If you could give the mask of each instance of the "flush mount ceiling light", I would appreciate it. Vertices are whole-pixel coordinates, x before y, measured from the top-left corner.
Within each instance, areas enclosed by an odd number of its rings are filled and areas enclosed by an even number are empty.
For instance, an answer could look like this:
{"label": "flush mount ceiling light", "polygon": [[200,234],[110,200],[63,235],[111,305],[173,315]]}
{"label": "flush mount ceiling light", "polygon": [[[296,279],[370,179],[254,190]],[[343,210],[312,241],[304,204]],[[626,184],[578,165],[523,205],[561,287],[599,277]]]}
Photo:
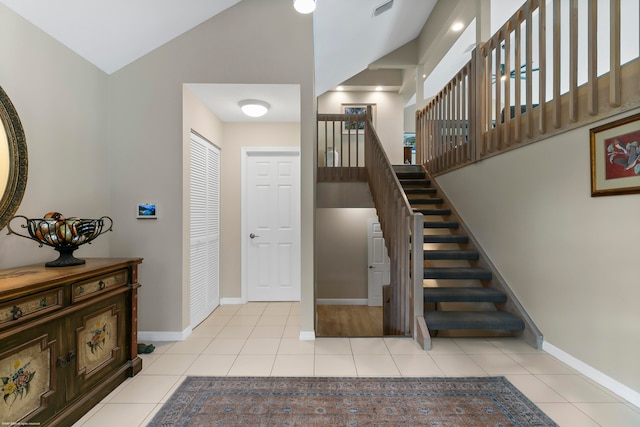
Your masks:
{"label": "flush mount ceiling light", "polygon": [[239,102],[242,112],[246,115],[252,117],[260,117],[266,114],[271,105],[263,101],[252,99],[247,99]]}
{"label": "flush mount ceiling light", "polygon": [[315,10],[316,6],[316,0],[293,0],[293,4],[296,11],[302,14],[307,14],[311,13]]}

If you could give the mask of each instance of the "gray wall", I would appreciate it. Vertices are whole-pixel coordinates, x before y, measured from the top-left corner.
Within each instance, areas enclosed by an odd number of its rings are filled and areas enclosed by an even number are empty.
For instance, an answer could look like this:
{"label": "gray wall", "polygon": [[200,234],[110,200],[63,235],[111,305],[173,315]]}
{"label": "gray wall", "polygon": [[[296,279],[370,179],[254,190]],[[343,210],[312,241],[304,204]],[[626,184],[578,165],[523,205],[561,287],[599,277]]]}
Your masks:
{"label": "gray wall", "polygon": [[437,179],[500,272],[543,333],[545,342],[552,351],[558,349],[632,389],[640,391],[640,339],[640,322],[638,274],[638,255],[640,194],[591,198],[590,190],[589,128],[605,122],[598,122],[590,126],[571,131],[498,156],[445,175]]}
{"label": "gray wall", "polygon": [[[107,75],[5,7],[0,3],[0,84],[7,93],[15,107],[24,127],[28,149],[29,172],[25,195],[17,213],[29,217],[41,217],[49,211],[58,211],[67,216],[98,218],[104,215],[112,216],[115,223],[114,232],[97,238],[91,245],[83,245],[74,255],[81,257],[109,255],[109,238],[123,235],[123,229],[119,227],[121,220],[111,208],[107,162],[108,143]],[[0,269],[57,259],[58,253],[48,247],[39,248],[36,242],[10,235],[3,229],[0,233]],[[133,215],[134,207],[130,206],[127,215]]]}

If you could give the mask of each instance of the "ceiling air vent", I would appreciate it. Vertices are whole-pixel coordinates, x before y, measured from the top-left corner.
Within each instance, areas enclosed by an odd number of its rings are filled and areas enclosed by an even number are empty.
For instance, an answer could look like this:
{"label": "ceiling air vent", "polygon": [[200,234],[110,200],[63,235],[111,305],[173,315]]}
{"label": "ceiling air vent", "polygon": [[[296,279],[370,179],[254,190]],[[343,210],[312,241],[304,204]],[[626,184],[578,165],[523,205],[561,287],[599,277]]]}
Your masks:
{"label": "ceiling air vent", "polygon": [[374,9],[373,16],[374,18],[386,12],[392,8],[393,6],[394,0],[389,0],[381,5]]}

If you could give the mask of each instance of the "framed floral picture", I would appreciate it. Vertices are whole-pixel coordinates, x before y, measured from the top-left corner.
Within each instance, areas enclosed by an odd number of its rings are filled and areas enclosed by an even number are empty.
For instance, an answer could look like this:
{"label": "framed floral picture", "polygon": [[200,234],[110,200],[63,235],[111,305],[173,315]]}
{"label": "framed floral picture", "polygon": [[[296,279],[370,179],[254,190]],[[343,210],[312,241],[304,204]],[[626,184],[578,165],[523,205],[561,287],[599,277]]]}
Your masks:
{"label": "framed floral picture", "polygon": [[594,128],[590,129],[591,179],[591,196],[598,196],[640,193],[640,113]]}

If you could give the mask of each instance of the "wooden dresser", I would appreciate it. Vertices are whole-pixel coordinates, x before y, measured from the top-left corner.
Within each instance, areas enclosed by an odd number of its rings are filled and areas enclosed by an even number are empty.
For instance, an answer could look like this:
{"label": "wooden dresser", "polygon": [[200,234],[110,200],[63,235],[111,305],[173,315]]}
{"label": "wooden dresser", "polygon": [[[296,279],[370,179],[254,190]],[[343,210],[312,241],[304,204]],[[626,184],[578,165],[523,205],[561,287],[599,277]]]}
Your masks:
{"label": "wooden dresser", "polygon": [[0,394],[0,425],[71,425],[127,378],[136,375],[142,368],[142,362],[137,353],[137,292],[139,285],[136,269],[143,259],[88,258],[85,265],[47,269],[43,263],[4,270],[0,270]]}

